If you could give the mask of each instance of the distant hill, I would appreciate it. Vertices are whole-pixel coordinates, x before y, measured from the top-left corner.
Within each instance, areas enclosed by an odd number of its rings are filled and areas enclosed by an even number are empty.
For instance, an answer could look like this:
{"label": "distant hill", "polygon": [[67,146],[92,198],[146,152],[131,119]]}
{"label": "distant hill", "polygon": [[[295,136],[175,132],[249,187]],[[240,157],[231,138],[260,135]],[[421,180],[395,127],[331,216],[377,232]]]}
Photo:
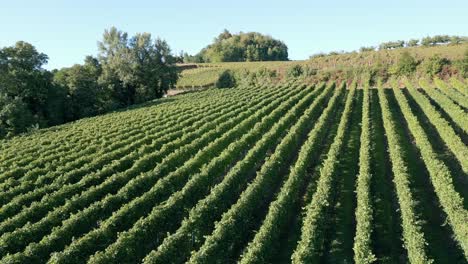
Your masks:
{"label": "distant hill", "polygon": [[403,52],[407,52],[418,61],[422,61],[437,54],[441,57],[453,62],[458,61],[463,59],[468,50],[468,43],[454,45],[444,45],[425,47],[426,46],[409,47],[387,50],[377,50],[371,51],[338,53],[324,54],[312,56],[309,60],[293,61],[274,61],[252,62],[232,62],[210,63],[200,63],[180,64],[178,65],[181,70],[181,77],[177,83],[177,88],[186,88],[203,86],[204,87],[213,85],[217,78],[224,70],[229,69],[234,71],[245,70],[253,71],[260,68],[265,68],[278,71],[279,78],[285,76],[287,69],[295,65],[300,65],[315,69],[319,72],[326,73],[335,74],[339,71],[352,71],[380,66],[386,68],[396,63]]}

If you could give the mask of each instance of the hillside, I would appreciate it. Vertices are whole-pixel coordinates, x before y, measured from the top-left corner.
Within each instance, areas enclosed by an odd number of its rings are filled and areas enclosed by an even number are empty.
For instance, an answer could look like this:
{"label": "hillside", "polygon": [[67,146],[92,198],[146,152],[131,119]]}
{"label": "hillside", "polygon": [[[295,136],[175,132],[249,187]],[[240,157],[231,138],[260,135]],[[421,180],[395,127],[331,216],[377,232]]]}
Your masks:
{"label": "hillside", "polygon": [[[381,263],[429,263],[466,263],[468,256],[468,180],[468,91],[467,84],[459,80],[410,83],[404,78],[385,86],[369,87],[367,79],[344,82],[312,83],[300,78],[286,80],[276,84],[240,85],[231,89],[211,89],[161,99],[128,109],[34,132],[2,141],[0,149],[0,263],[179,263],[289,263],[367,263],[377,259]],[[229,67],[282,67],[296,62],[229,64]]]}
{"label": "hillside", "polygon": [[338,71],[350,71],[353,76],[355,69],[383,65],[387,67],[396,63],[403,52],[407,51],[418,60],[423,60],[437,54],[441,57],[453,61],[462,59],[468,48],[468,43],[456,45],[446,45],[426,47],[408,47],[390,50],[383,50],[359,52],[351,52],[333,55],[333,53],[327,55],[313,56],[309,60],[299,61],[294,61],[254,62],[236,62],[214,63],[202,63],[180,64],[181,72],[181,77],[178,81],[176,86],[180,89],[185,88],[212,86],[223,71],[227,69],[235,71],[247,70],[248,71],[255,71],[261,68],[264,68],[277,71],[280,78],[284,77],[287,69],[295,65],[300,65],[310,67],[317,70],[318,74],[328,72],[332,75]]}

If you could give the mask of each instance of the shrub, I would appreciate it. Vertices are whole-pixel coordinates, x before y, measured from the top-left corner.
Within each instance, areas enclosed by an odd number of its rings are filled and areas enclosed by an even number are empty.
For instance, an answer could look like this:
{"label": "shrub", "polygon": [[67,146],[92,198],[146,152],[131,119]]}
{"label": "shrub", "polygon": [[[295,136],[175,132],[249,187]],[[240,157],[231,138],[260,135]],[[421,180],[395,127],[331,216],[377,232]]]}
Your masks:
{"label": "shrub", "polygon": [[437,54],[431,57],[427,58],[426,58],[422,64],[423,72],[430,76],[433,76],[439,73],[446,64],[447,66],[450,62],[445,58],[442,58],[438,55]]}
{"label": "shrub", "polygon": [[412,39],[408,41],[407,44],[408,47],[413,47],[418,46],[419,40],[417,39]]}
{"label": "shrub", "polygon": [[302,66],[297,64],[291,67],[287,70],[287,76],[291,78],[296,78],[302,75],[304,71],[302,67]]}
{"label": "shrub", "polygon": [[318,72],[318,70],[317,69],[312,67],[313,66],[308,65],[303,68],[303,73],[304,75],[309,77],[312,76],[316,75]]}
{"label": "shrub", "polygon": [[375,51],[375,47],[372,46],[368,47],[363,46],[363,47],[360,48],[360,52],[362,52]]}
{"label": "shrub", "polygon": [[466,49],[465,54],[463,59],[455,61],[454,65],[457,70],[459,71],[461,77],[462,76],[464,78],[468,78],[468,49]]}
{"label": "shrub", "polygon": [[225,70],[225,71],[221,73],[216,83],[216,87],[219,88],[230,88],[235,86],[236,85],[236,81],[233,73],[229,70]]}
{"label": "shrub", "polygon": [[409,75],[415,72],[418,62],[408,51],[404,51],[401,55],[397,64],[392,67],[391,72],[393,74],[400,76]]}

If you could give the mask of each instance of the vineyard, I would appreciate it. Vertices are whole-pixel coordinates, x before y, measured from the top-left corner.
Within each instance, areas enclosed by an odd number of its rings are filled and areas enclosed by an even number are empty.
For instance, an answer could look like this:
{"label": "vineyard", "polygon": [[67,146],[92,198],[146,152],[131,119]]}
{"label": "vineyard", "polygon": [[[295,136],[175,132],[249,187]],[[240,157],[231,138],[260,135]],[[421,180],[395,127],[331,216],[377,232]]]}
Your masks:
{"label": "vineyard", "polygon": [[[0,263],[330,263],[468,263],[468,83],[456,79],[412,82],[406,79],[370,86],[365,79],[343,82],[312,83],[290,79],[275,83],[244,85],[229,89],[209,89],[156,100],[136,107],[41,130],[0,142]],[[214,68],[202,77],[211,80]]]}

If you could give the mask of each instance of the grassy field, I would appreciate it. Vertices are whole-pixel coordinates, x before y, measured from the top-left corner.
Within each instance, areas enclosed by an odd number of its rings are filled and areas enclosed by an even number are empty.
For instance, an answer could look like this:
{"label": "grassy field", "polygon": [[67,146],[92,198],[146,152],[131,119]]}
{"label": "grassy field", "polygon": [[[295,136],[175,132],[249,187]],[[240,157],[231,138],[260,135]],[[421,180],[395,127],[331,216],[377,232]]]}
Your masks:
{"label": "grassy field", "polygon": [[227,69],[235,71],[244,70],[255,71],[261,68],[276,70],[280,78],[284,77],[286,70],[296,64],[309,66],[323,72],[327,71],[331,72],[353,68],[367,67],[379,64],[391,65],[397,62],[400,55],[403,51],[407,51],[419,61],[437,54],[444,58],[451,60],[461,59],[468,48],[468,44],[462,44],[460,45],[446,45],[431,47],[413,47],[391,50],[372,51],[364,52],[353,52],[344,54],[332,55],[311,58],[310,60],[298,61],[256,62],[234,62],[189,64],[195,68],[189,68],[181,71],[181,77],[177,84],[177,88],[188,88],[204,86],[210,86],[215,83],[221,72]]}
{"label": "grassy field", "polygon": [[[468,84],[459,81],[445,82],[441,81],[412,83],[402,79],[387,86],[370,87],[349,82],[307,83],[300,79],[271,85],[241,86],[230,89],[212,89],[169,97],[130,109],[41,130],[0,143],[0,263],[217,263],[369,263],[376,260],[381,263],[466,263],[468,259],[468,146]],[[283,67],[297,62],[220,64],[219,68],[270,67]],[[187,70],[208,79],[219,67],[213,66]]]}

